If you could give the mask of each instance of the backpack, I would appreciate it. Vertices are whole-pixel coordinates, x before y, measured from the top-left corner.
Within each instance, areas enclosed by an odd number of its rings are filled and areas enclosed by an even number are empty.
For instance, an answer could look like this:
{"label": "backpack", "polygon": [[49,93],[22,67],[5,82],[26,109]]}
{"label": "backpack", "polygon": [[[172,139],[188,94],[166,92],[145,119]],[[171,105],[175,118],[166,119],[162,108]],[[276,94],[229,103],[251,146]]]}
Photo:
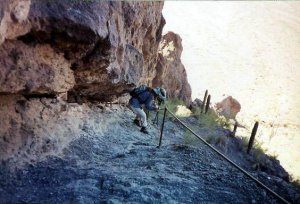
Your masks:
{"label": "backpack", "polygon": [[129,92],[132,97],[138,97],[139,95],[140,94],[146,91],[150,91],[152,89],[150,88],[145,85],[141,85],[137,87],[136,87],[131,91]]}

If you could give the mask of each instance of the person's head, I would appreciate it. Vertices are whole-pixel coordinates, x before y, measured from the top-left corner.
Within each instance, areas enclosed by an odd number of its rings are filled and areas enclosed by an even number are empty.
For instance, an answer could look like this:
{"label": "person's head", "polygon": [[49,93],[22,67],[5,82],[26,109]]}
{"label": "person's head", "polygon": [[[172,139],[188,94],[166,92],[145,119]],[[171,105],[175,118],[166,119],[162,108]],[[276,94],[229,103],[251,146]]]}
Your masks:
{"label": "person's head", "polygon": [[157,98],[160,102],[164,102],[165,101],[167,96],[166,91],[164,88],[160,87],[157,87],[153,89],[154,93],[156,94]]}

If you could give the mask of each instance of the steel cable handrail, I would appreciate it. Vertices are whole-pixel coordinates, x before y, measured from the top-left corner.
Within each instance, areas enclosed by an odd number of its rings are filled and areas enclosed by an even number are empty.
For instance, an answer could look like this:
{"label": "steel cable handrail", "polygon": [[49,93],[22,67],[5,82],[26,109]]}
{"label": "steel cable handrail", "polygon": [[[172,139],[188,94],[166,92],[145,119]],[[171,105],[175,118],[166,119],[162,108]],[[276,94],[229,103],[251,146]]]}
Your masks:
{"label": "steel cable handrail", "polygon": [[187,129],[195,136],[199,139],[206,145],[213,150],[220,156],[243,173],[251,179],[253,180],[260,186],[266,190],[275,197],[279,200],[284,203],[288,204],[290,203],[275,192],[269,188],[253,176],[245,170],[232,161],[214,147],[202,138],[186,125],[173,113],[166,107],[165,108],[164,113],[161,130],[161,133],[158,147],[162,146],[161,145],[162,137],[164,126],[166,112],[168,112],[182,125]]}

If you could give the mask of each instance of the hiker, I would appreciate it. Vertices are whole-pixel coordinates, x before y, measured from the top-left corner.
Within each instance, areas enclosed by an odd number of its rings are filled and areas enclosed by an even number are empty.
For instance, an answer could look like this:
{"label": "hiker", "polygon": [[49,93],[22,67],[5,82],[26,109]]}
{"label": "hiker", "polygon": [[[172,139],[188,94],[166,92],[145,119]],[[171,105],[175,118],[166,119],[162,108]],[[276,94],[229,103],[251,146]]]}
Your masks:
{"label": "hiker", "polygon": [[159,106],[156,102],[156,99],[157,100],[159,104],[167,99],[166,98],[166,92],[165,88],[157,87],[153,89],[144,85],[140,85],[142,86],[137,87],[130,92],[131,98],[129,101],[129,104],[132,111],[136,114],[136,118],[134,119],[134,123],[137,125],[142,127],[140,131],[146,134],[148,134],[149,133],[147,129],[147,118],[142,106],[144,106],[147,110],[154,111],[159,111]]}

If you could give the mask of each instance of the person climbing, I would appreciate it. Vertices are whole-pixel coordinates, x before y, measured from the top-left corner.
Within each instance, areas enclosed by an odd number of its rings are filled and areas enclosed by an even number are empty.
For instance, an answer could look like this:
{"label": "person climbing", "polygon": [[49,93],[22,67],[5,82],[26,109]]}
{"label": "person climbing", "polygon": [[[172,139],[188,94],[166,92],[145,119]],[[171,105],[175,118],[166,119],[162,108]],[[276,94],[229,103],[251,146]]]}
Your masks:
{"label": "person climbing", "polygon": [[157,87],[153,89],[145,85],[141,85],[141,86],[134,88],[130,93],[131,97],[129,101],[129,105],[132,111],[136,114],[136,118],[134,119],[134,123],[139,126],[141,127],[141,132],[147,134],[149,133],[147,129],[147,117],[145,112],[144,111],[142,106],[144,106],[147,110],[152,111],[159,111],[159,106],[156,102],[157,100],[160,105],[160,103],[165,101],[166,99],[166,92],[165,88]]}

